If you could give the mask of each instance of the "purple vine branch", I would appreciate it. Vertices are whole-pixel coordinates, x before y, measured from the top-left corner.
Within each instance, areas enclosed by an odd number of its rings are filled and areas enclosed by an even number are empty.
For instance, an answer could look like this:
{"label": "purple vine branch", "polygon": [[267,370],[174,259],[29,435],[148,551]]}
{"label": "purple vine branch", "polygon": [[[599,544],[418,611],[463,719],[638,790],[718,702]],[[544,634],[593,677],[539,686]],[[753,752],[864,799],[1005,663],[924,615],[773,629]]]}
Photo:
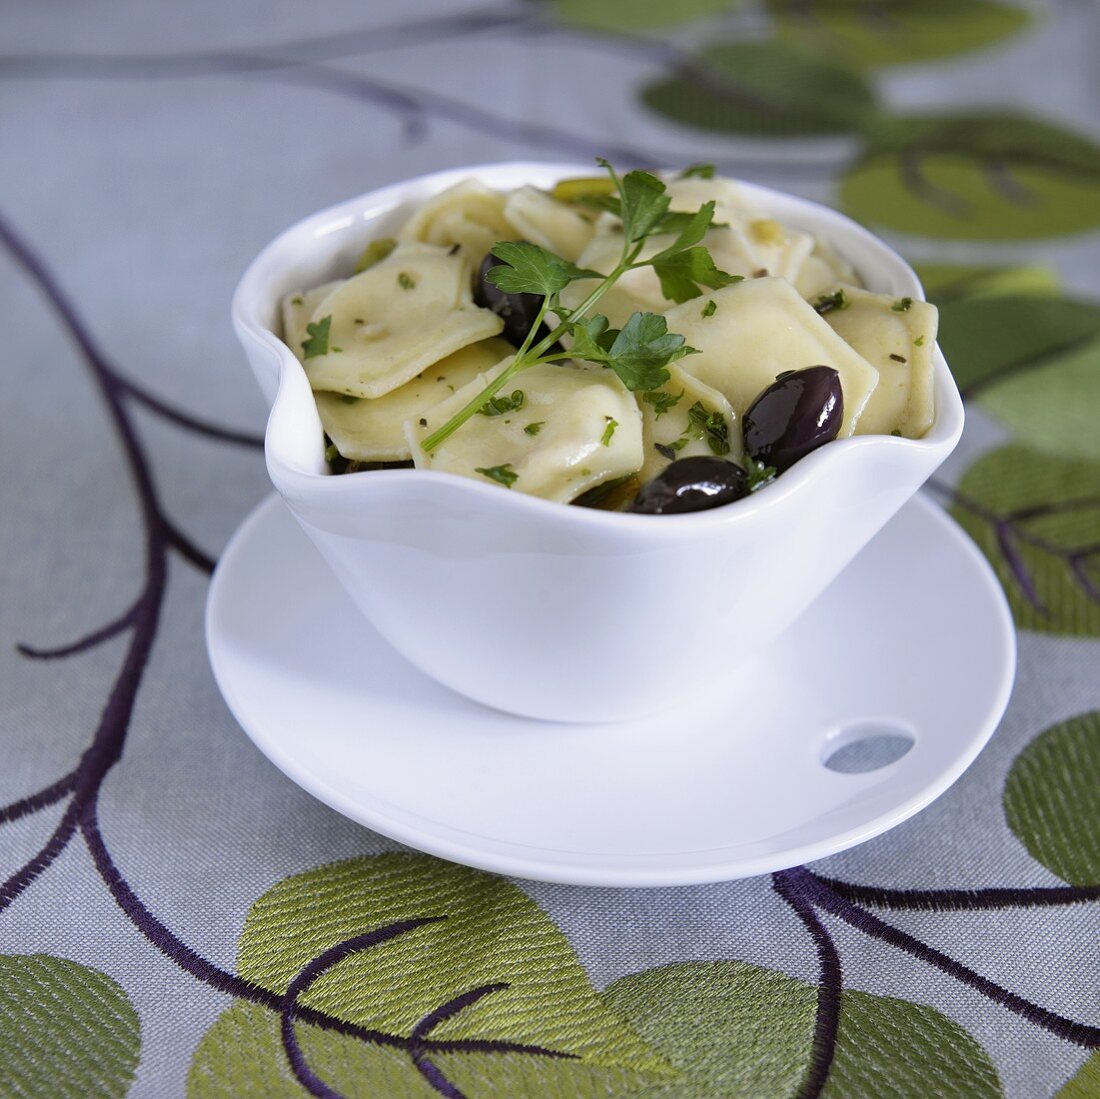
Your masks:
{"label": "purple vine branch", "polygon": [[264,444],[263,436],[210,423],[177,409],[140,387],[132,380],[115,373],[114,377],[120,389],[136,401],[161,418],[194,433],[219,441],[255,448],[262,448]]}
{"label": "purple vine branch", "polygon": [[802,866],[786,872],[800,883],[806,896],[815,907],[829,912],[863,933],[883,941],[971,987],[987,998],[1055,1035],[1087,1049],[1100,1049],[1100,1027],[1077,1022],[1035,1004],[1000,985],[962,963],[862,908],[831,888],[827,882]]}
{"label": "purple vine branch", "polygon": [[902,910],[951,911],[970,911],[1020,907],[1042,907],[1078,904],[1100,899],[1100,886],[1062,886],[1025,888],[999,887],[976,889],[918,890],[859,885],[818,875],[819,881],[847,900],[879,907]]}
{"label": "purple vine branch", "polygon": [[335,944],[310,961],[290,982],[281,1000],[280,1023],[281,1040],[289,1064],[298,1082],[318,1099],[342,1099],[341,1095],[322,1080],[309,1066],[298,1042],[294,1024],[298,1008],[298,999],[328,970],[353,954],[381,944],[426,924],[439,921],[442,917],[426,917],[403,921],[382,927]]}
{"label": "purple vine branch", "polygon": [[1095,559],[1100,559],[1100,543],[1070,549],[1038,534],[1022,525],[1028,521],[1100,506],[1100,496],[1088,496],[1066,501],[1048,502],[1000,514],[954,487],[933,478],[927,482],[927,487],[991,526],[1000,552],[1026,599],[1039,613],[1049,613],[1038,594],[1033,578],[1019,550],[1021,543],[1062,562],[1074,578],[1087,599],[1100,605],[1100,589],[1087,572],[1088,565]]}
{"label": "purple vine branch", "polygon": [[36,647],[21,643],[16,644],[17,651],[26,658],[46,661],[73,656],[90,650],[108,641],[124,632],[133,625],[138,606],[136,601],[119,617],[72,642],[57,647]]}
{"label": "purple vine branch", "polygon": [[773,873],[773,888],[793,910],[813,938],[818,955],[819,975],[815,1022],[809,1063],[796,1099],[818,1099],[827,1084],[837,1047],[843,979],[841,962],[832,936],[817,914],[797,874],[791,870]]}
{"label": "purple vine branch", "polygon": [[24,816],[33,814],[63,799],[72,791],[76,776],[76,770],[70,772],[54,783],[32,794],[0,808],[0,824],[10,823]]}

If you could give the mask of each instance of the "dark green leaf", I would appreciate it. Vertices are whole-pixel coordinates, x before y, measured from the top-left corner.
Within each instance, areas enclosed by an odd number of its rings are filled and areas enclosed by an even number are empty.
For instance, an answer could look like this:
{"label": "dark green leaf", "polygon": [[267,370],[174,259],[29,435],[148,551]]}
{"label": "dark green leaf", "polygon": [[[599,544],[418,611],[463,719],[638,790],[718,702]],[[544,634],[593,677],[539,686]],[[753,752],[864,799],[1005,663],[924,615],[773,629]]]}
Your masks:
{"label": "dark green leaf", "polygon": [[766,486],[776,479],[778,474],[776,468],[766,465],[762,462],[756,460],[746,453],[743,457],[743,464],[747,474],[750,492],[754,492]]}
{"label": "dark green leaf", "polygon": [[546,296],[556,293],[575,280],[585,278],[604,278],[597,272],[579,268],[574,264],[539,246],[528,242],[498,242],[490,251],[503,262],[487,271],[486,278],[505,293],[529,293]]}
{"label": "dark green leaf", "polygon": [[657,314],[635,312],[617,335],[607,354],[608,364],[631,391],[659,389],[670,378],[669,372],[664,368],[670,363],[696,351],[686,345],[683,335],[668,333],[666,318]]}
{"label": "dark green leaf", "polygon": [[688,167],[681,172],[679,178],[684,179],[692,178],[713,179],[716,173],[715,165],[710,163],[697,163]]}
{"label": "dark green leaf", "polygon": [[332,319],[331,315],[327,315],[315,323],[307,323],[306,330],[308,338],[302,342],[304,360],[327,354],[329,349],[329,332]]}
{"label": "dark green leaf", "polygon": [[700,314],[702,318],[707,318],[713,316],[717,310],[717,303],[711,298],[704,306]]}
{"label": "dark green leaf", "polygon": [[511,488],[518,479],[518,475],[509,462],[495,467],[475,467],[475,471],[507,488]]}
{"label": "dark green leaf", "polygon": [[569,328],[572,338],[570,353],[573,357],[595,362],[606,362],[608,352],[620,331],[609,327],[608,318],[601,314],[596,314],[571,324]]}
{"label": "dark green leaf", "polygon": [[672,120],[712,132],[778,136],[860,133],[868,128],[877,111],[873,92],[863,77],[829,60],[827,51],[810,54],[775,43],[751,41],[714,45],[682,65],[676,72],[645,87],[642,100],[651,109]]}
{"label": "dark green leaf", "polygon": [[1024,29],[1033,16],[1019,5],[992,0],[865,0],[810,0],[804,5],[785,0],[769,0],[781,37],[813,53],[827,52],[849,65],[883,66],[943,57],[989,46]]}
{"label": "dark green leaf", "polygon": [[1045,730],[1016,757],[1005,783],[1003,802],[1008,826],[1036,860],[1066,882],[1081,886],[1100,885],[1100,710],[1079,715]]}
{"label": "dark green leaf", "polygon": [[[635,169],[627,174],[620,180],[621,194],[621,216],[625,239],[631,243],[636,243],[654,231],[668,212],[670,201],[665,184],[651,173]],[[601,162],[611,170],[606,161]]]}
{"label": "dark green leaf", "polygon": [[532,436],[536,436],[545,424],[545,421],[537,421],[526,425],[524,429],[525,434]]}
{"label": "dark green leaf", "polygon": [[727,421],[720,411],[709,411],[699,402],[695,402],[689,410],[689,423],[701,437],[705,438],[712,453],[718,456],[728,455],[730,451]]}
{"label": "dark green leaf", "polygon": [[655,419],[658,419],[678,404],[685,394],[684,389],[678,394],[673,394],[666,391],[643,391],[640,396],[642,401],[653,406]]}
{"label": "dark green leaf", "polygon": [[1080,232],[1100,227],[1100,148],[1086,137],[1024,115],[1001,112],[905,117],[876,127],[865,153],[847,172],[840,193],[845,209],[861,220],[925,236],[961,239],[1016,240]]}
{"label": "dark green leaf", "polygon": [[700,286],[716,289],[741,281],[742,276],[728,274],[717,268],[708,250],[701,246],[695,246],[669,256],[651,261],[658,277],[664,296],[676,302],[686,301],[701,295]]}
{"label": "dark green leaf", "polygon": [[[705,203],[694,213],[690,214],[673,243],[654,256],[651,262],[655,262],[670,257],[701,242],[713,221],[716,203],[712,200]],[[668,218],[662,227],[666,228]]]}

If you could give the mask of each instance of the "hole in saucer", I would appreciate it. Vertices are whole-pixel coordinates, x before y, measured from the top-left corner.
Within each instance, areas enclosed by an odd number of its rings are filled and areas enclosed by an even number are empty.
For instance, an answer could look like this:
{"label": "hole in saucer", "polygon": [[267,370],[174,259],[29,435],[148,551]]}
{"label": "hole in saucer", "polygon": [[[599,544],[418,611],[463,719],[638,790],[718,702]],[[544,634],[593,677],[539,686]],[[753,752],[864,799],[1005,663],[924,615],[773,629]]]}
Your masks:
{"label": "hole in saucer", "polygon": [[821,761],[826,768],[839,773],[850,774],[869,773],[886,767],[904,757],[915,746],[916,732],[899,722],[886,719],[861,721],[846,724],[830,732],[822,748]]}

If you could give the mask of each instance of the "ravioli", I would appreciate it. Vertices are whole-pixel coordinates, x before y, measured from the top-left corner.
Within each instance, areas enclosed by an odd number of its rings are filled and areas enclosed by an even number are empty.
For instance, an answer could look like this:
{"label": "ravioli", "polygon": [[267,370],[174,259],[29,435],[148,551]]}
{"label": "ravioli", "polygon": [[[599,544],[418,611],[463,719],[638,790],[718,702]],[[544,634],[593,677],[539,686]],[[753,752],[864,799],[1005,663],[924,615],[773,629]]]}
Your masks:
{"label": "ravioli", "polygon": [[778,277],[745,280],[709,294],[716,307],[711,316],[703,316],[697,299],[675,306],[666,313],[669,330],[680,333],[699,352],[680,361],[684,370],[724,394],[739,416],[779,373],[820,364],[832,367],[839,372],[844,398],[844,416],[839,437],[851,436],[878,381],[878,371],[842,339],[787,281]]}
{"label": "ravioli", "polygon": [[284,341],[301,361],[303,358],[303,343],[308,337],[306,326],[310,321],[314,310],[335,288],[343,284],[344,279],[327,282],[308,291],[296,291],[286,295],[282,298],[281,309]]}
{"label": "ravioli", "polygon": [[[677,364],[669,365],[670,380],[657,390],[637,394],[643,416],[644,463],[640,475],[643,483],[657,475],[674,460],[697,455],[716,455],[738,463],[743,459],[743,446],[740,426],[733,408],[721,393],[690,375]],[[657,447],[669,448],[673,454],[672,458]]]}
{"label": "ravioli", "polygon": [[433,364],[414,379],[378,398],[366,399],[336,393],[316,392],[315,399],[324,429],[343,457],[360,461],[403,461],[411,457],[404,427],[405,422],[420,415],[423,410],[437,404],[498,363],[513,350],[505,341],[493,338],[468,346]]}
{"label": "ravioli", "polygon": [[420,242],[449,247],[457,244],[466,250],[471,261],[476,265],[495,242],[514,239],[515,234],[505,216],[506,194],[488,187],[474,179],[467,179],[447,189],[426,201],[409,219],[398,234],[398,242]]}
{"label": "ravioli", "polygon": [[576,261],[592,238],[594,231],[591,221],[582,216],[576,208],[560,202],[533,186],[526,186],[509,193],[504,208],[505,217],[513,231],[508,238],[517,237],[543,247],[570,261]]}
{"label": "ravioli", "polygon": [[399,245],[386,259],[337,286],[314,309],[312,319],[316,325],[329,316],[327,353],[302,360],[313,389],[375,399],[405,384],[427,367],[467,345],[499,334],[504,324],[494,312],[473,305],[469,261],[445,248],[426,244]]}
{"label": "ravioli", "polygon": [[407,439],[416,467],[447,472],[484,481],[510,482],[511,489],[565,504],[595,486],[633,474],[643,465],[642,417],[636,400],[611,370],[566,364],[544,364],[528,368],[505,385],[498,397],[510,402],[520,392],[521,407],[492,416],[476,414],[430,454],[424,452],[420,442],[478,395],[506,364],[499,367],[472,380],[466,387],[406,424]]}
{"label": "ravioli", "polygon": [[814,302],[823,294],[838,285],[857,287],[862,287],[862,282],[850,264],[837,255],[835,251],[825,242],[818,241],[810,255],[804,261],[796,276],[792,280],[800,295],[809,301]]}
{"label": "ravioli", "polygon": [[844,287],[846,307],[829,311],[824,318],[832,328],[879,371],[880,379],[865,407],[856,429],[857,434],[888,434],[895,430],[910,438],[918,438],[928,430],[933,420],[933,371],[932,358],[938,326],[938,309],[929,303]]}

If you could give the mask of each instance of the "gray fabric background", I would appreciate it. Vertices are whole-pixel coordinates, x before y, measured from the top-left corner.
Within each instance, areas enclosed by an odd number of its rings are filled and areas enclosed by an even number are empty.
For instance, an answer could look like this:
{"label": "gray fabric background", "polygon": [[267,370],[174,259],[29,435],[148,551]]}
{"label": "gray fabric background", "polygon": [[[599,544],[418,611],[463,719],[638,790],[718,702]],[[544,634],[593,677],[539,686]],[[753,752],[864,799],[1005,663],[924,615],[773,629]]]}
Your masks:
{"label": "gray fabric background", "polygon": [[[275,77],[203,75],[105,79],[14,71],[0,66],[0,209],[43,254],[119,368],[177,405],[226,423],[262,431],[264,409],[228,325],[228,298],[247,261],[274,233],[313,210],[381,184],[442,167],[500,159],[569,157],[569,150],[426,114],[424,136],[410,142],[392,111]],[[88,739],[123,648],[120,640],[65,663],[32,663],[14,653],[14,642],[61,643],[109,619],[133,598],[141,552],[132,492],[101,406],[64,335],[24,277],[0,257],[0,309],[6,341],[0,393],[0,802],[11,801],[68,771]],[[229,716],[207,667],[201,631],[206,578],[174,560],[163,619],[122,762],[107,779],[101,813],[106,838],[130,883],[186,942],[229,969],[247,905],[275,881],[323,862],[394,847],[315,802],[260,757]],[[564,32],[533,39],[502,33],[358,54],[331,63],[491,110],[506,119],[551,121],[595,147],[614,137],[669,163],[713,158],[753,179],[829,201],[844,142],[787,143],[780,154],[761,143],[695,137],[640,111],[632,95],[644,66],[623,53]],[[972,770],[934,806],[891,833],[822,864],[828,874],[866,883],[940,887],[1056,883],[1006,830],[999,794],[1013,756],[1045,726],[1100,704],[1097,642],[1023,635],[1017,688],[1004,724]],[[570,938],[596,984],[673,960],[739,958],[812,978],[817,970],[811,943],[765,879],[686,889],[635,892],[524,884]],[[180,1095],[194,1045],[228,1000],[187,976],[150,946],[117,909],[76,842],[0,920],[0,951],[54,953],[97,966],[121,982],[142,1017],[143,1051],[134,1097]],[[0,51],[20,54],[65,50],[116,54],[249,47],[412,19],[447,6],[425,0],[327,4],[191,2],[169,5],[114,0],[100,5],[9,3],[0,8]],[[1048,5],[1045,25],[1006,46],[950,63],[898,71],[883,82],[888,99],[902,103],[1012,102],[1051,112],[1100,138],[1099,9],[1084,1]],[[893,912],[891,920],[1045,1006],[1081,1020],[1100,1020],[1100,908],[962,913]],[[933,1004],[965,1026],[991,1052],[1010,1097],[1051,1095],[1086,1056],[933,970],[832,920],[849,986]],[[203,441],[141,414],[167,511],[212,554],[268,488],[260,454]],[[899,239],[909,258],[1027,260],[1056,265],[1070,288],[1100,293],[1100,247],[1095,236],[1030,246],[955,248]],[[54,808],[0,833],[0,867],[6,873],[40,845],[60,813]],[[995,430],[975,415],[966,451],[980,449]]]}

